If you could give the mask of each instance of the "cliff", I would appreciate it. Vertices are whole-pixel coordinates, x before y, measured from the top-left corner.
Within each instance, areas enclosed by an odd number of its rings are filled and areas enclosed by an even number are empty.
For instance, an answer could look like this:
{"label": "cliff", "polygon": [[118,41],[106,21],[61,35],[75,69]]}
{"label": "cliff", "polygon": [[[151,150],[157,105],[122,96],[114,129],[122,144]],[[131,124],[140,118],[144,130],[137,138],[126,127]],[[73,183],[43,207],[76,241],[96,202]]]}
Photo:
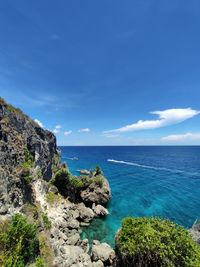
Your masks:
{"label": "cliff", "polygon": [[[9,248],[6,249],[5,238],[1,239],[0,233],[0,266],[59,266],[63,267],[78,266],[98,267],[103,266],[112,266],[115,256],[115,252],[106,244],[101,244],[95,240],[90,252],[88,240],[82,240],[80,236],[82,225],[88,225],[96,217],[101,216],[105,216],[109,213],[105,207],[111,196],[111,194],[108,182],[99,169],[86,176],[75,177],[71,175],[65,164],[61,164],[59,151],[56,144],[56,138],[52,133],[42,128],[34,121],[26,115],[20,110],[8,104],[2,99],[0,99],[0,223],[0,232],[5,230],[9,233],[9,223],[16,220],[19,228],[24,229],[25,220],[36,226],[36,238],[38,241],[38,248],[34,253],[36,254],[24,257],[22,251],[23,244],[17,242],[21,241],[21,236],[16,239],[12,245],[9,242]],[[14,214],[23,214],[24,218],[19,217],[15,218]],[[28,244],[23,248],[28,251]],[[8,221],[5,228],[3,222]],[[14,221],[12,227],[17,227]],[[39,261],[36,256],[40,256]]]}

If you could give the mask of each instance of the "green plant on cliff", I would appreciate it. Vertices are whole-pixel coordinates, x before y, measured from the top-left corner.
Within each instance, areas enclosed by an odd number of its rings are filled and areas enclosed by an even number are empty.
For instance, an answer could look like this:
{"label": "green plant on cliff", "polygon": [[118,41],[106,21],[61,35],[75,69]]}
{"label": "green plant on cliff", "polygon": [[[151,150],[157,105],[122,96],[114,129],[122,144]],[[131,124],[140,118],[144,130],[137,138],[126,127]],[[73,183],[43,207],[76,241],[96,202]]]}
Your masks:
{"label": "green plant on cliff", "polygon": [[95,172],[95,176],[98,176],[102,174],[102,171],[100,167],[98,166],[96,166]]}
{"label": "green plant on cliff", "polygon": [[42,213],[42,218],[44,225],[45,229],[49,230],[51,227],[51,222],[48,217],[47,213]]}
{"label": "green plant on cliff", "polygon": [[122,227],[116,237],[116,245],[117,251],[121,260],[120,266],[138,267],[141,266],[152,267],[150,266],[159,267],[171,267],[175,266],[186,267],[200,267],[200,249],[196,243],[192,239],[189,233],[182,227],[177,225],[170,221],[157,218],[125,218],[122,223]]}
{"label": "green plant on cliff", "polygon": [[0,266],[5,267],[24,267],[32,255],[34,256],[38,249],[38,242],[36,234],[36,225],[32,224],[27,221],[26,217],[20,214],[17,214],[13,216],[11,223],[6,222],[1,224],[0,228]]}

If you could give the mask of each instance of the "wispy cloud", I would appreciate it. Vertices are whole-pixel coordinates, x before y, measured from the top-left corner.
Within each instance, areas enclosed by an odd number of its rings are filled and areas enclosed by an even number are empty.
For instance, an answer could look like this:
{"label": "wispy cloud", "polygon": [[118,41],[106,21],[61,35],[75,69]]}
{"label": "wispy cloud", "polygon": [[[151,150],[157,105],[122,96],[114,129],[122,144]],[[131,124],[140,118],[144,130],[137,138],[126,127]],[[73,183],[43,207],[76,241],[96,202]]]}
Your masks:
{"label": "wispy cloud", "polygon": [[176,142],[191,141],[200,141],[200,133],[194,133],[189,132],[182,134],[178,134],[170,135],[163,137],[161,140],[169,142]]}
{"label": "wispy cloud", "polygon": [[175,108],[177,109],[169,109],[161,111],[154,111],[149,114],[153,114],[158,116],[158,119],[152,120],[140,120],[135,123],[128,125],[125,126],[120,128],[107,131],[104,131],[104,133],[120,133],[132,131],[136,131],[143,130],[159,128],[180,123],[197,115],[200,113],[200,111],[191,109],[192,108],[185,108],[181,109]]}
{"label": "wispy cloud", "polygon": [[37,119],[33,120],[42,128],[44,128],[44,126],[41,121],[40,121]]}
{"label": "wispy cloud", "polygon": [[81,128],[83,129],[79,129],[78,132],[88,132],[92,131],[88,128]]}
{"label": "wispy cloud", "polygon": [[69,131],[65,131],[64,134],[66,136],[70,135],[72,132],[70,129]]}
{"label": "wispy cloud", "polygon": [[56,125],[53,131],[54,134],[56,134],[60,133],[60,129],[63,127],[60,125]]}

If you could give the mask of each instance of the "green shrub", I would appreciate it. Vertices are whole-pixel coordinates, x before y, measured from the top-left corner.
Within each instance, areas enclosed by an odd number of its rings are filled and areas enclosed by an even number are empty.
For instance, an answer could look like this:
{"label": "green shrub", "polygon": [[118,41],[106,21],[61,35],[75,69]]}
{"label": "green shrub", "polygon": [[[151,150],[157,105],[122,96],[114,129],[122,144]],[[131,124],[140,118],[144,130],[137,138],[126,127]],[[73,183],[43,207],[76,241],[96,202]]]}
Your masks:
{"label": "green shrub", "polygon": [[51,222],[48,217],[47,213],[42,213],[42,217],[45,229],[49,230],[51,227]]}
{"label": "green shrub", "polygon": [[34,265],[36,266],[34,267],[47,267],[44,261],[41,257],[37,257]]}
{"label": "green shrub", "polygon": [[13,216],[11,223],[3,224],[1,225],[0,234],[0,266],[5,267],[24,267],[30,257],[34,255],[37,251],[38,247],[38,241],[36,235],[36,227],[34,224],[30,224],[24,216],[20,214],[17,214]]}
{"label": "green shrub", "polygon": [[102,173],[102,172],[99,166],[96,166],[95,175],[96,176],[103,174]]}
{"label": "green shrub", "polygon": [[60,196],[62,195],[58,195],[52,192],[48,192],[45,196],[47,202],[51,205],[55,204],[55,203],[59,202],[59,199],[60,201],[62,197]]}
{"label": "green shrub", "polygon": [[171,267],[175,266],[186,267],[200,267],[200,249],[196,243],[192,239],[192,238],[186,229],[167,220],[162,220],[158,218],[125,218],[122,223],[122,227],[116,237],[116,246],[117,252],[121,261],[120,266],[138,267],[141,266],[152,267]]}
{"label": "green shrub", "polygon": [[95,182],[101,189],[103,186],[103,178],[101,177],[96,177]]}
{"label": "green shrub", "polygon": [[69,181],[71,186],[75,187],[76,188],[80,188],[84,186],[84,181],[80,178],[82,177],[78,178],[80,177],[70,177],[70,181]]}

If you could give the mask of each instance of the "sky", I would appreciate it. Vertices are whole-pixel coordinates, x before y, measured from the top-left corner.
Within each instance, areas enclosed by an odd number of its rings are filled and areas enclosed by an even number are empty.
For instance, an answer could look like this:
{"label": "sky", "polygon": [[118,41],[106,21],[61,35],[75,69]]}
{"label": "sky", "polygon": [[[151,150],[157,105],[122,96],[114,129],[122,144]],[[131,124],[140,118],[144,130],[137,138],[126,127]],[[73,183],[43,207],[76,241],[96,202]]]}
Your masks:
{"label": "sky", "polygon": [[103,0],[99,1],[89,0],[41,0],[0,0],[0,96],[12,104],[20,108],[43,127],[54,132],[59,145],[200,145],[200,0],[171,0],[167,1],[151,0],[128,0],[124,1],[112,0]]}

